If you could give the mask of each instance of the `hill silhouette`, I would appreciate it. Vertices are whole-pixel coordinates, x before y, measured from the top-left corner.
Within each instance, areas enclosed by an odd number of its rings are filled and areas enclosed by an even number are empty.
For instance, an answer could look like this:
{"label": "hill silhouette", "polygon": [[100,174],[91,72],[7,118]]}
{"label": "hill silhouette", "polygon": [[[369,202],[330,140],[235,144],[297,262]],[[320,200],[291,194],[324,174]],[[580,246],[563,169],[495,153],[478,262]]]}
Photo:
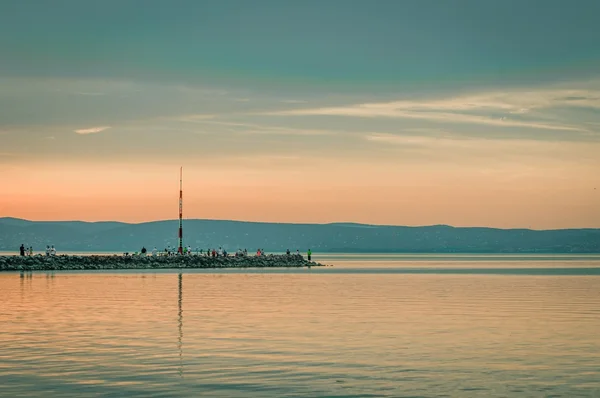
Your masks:
{"label": "hill silhouette", "polygon": [[[313,224],[268,223],[216,220],[184,220],[184,243],[194,248],[223,247],[231,251],[241,248],[253,251],[260,247],[270,252],[311,248],[315,252],[365,252],[415,253],[600,253],[600,229],[531,230],[527,229],[501,229],[477,227],[456,227],[441,225],[416,227],[371,225],[351,223]],[[136,224],[116,222],[46,221],[31,221],[14,218],[0,218],[0,251],[16,251],[22,243],[39,251],[47,245],[54,245],[61,251],[136,251],[142,247],[163,249],[177,244],[177,220],[156,221]]]}

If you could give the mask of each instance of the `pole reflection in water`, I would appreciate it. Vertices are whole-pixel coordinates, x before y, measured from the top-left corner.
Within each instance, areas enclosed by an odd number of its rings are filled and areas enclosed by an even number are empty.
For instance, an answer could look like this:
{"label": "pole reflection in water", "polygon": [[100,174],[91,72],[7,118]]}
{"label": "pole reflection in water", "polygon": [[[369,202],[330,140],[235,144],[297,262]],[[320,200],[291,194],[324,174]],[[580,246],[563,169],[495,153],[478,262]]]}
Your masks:
{"label": "pole reflection in water", "polygon": [[180,377],[183,377],[183,372],[182,349],[182,339],[183,335],[182,331],[183,325],[182,300],[182,273],[178,273],[178,329],[179,333],[178,338],[178,344],[180,364],[179,369],[179,373]]}

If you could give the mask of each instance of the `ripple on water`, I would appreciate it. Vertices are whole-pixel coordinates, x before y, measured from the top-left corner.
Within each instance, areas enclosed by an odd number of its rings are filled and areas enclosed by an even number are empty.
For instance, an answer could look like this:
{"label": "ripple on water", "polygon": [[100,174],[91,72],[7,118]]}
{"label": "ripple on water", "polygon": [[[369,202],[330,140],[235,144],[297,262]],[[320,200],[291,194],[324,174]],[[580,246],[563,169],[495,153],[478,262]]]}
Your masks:
{"label": "ripple on water", "polygon": [[374,272],[354,272],[236,273],[174,272],[144,273],[40,273],[21,279],[18,274],[0,274],[0,388],[1,396],[199,396],[392,396],[600,396],[600,279],[595,275],[488,274],[476,272],[462,274]]}

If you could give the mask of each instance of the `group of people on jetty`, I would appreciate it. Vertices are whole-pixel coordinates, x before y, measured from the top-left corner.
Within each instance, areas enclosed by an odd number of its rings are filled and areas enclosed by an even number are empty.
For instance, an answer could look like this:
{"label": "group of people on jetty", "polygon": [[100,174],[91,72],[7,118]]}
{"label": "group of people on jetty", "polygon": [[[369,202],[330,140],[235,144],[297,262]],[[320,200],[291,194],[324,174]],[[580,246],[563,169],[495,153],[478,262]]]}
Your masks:
{"label": "group of people on jetty", "polygon": [[[169,246],[163,250],[165,251],[159,251],[155,246],[149,254],[145,247],[142,247],[139,253],[137,252],[133,253],[133,256],[146,256],[150,254],[152,257],[161,256],[190,255],[194,255],[194,252],[190,246],[183,247],[180,253],[178,248],[172,248]],[[204,249],[196,248],[195,255],[217,258],[215,257],[228,257],[231,255],[224,248],[220,247],[218,249],[214,248],[209,248],[205,250]],[[233,255],[233,257],[247,257],[248,253],[247,249],[238,249]],[[258,257],[266,255],[264,249],[259,248],[254,255]],[[308,260],[311,261],[312,251],[308,249],[307,254]],[[290,249],[286,249],[286,255],[291,255]],[[298,249],[296,251],[296,255],[301,255]],[[128,256],[130,255],[127,251],[123,256]]]}
{"label": "group of people on jetty", "polygon": [[[151,256],[164,256],[187,255],[193,255],[194,253],[190,245],[182,248],[182,253],[180,253],[178,248],[172,248],[169,246],[163,250],[165,251],[158,251],[156,247],[151,251]],[[220,247],[218,249],[214,248],[202,249],[196,248],[195,255],[199,255],[216,258],[217,257],[229,257],[230,255],[224,248]],[[23,243],[20,247],[20,256],[33,256],[33,250],[32,246],[26,247]],[[54,246],[47,245],[45,253],[46,256],[56,256],[56,250]],[[248,253],[247,249],[238,249],[232,257],[247,257]],[[134,256],[144,256],[148,255],[148,250],[144,247],[140,250],[142,251],[133,253]],[[265,256],[264,249],[259,248],[256,252],[255,257]],[[312,251],[308,248],[307,255],[308,260],[311,261]],[[286,255],[291,255],[290,249],[286,249]],[[295,255],[301,255],[299,250],[297,249]],[[131,256],[127,251],[123,256]]]}
{"label": "group of people on jetty", "polygon": [[[20,251],[20,256],[33,256],[33,247],[31,246],[25,247],[24,243],[20,246],[19,253]],[[47,245],[46,248],[45,255],[48,256],[55,256],[56,254],[56,250],[54,246]]]}

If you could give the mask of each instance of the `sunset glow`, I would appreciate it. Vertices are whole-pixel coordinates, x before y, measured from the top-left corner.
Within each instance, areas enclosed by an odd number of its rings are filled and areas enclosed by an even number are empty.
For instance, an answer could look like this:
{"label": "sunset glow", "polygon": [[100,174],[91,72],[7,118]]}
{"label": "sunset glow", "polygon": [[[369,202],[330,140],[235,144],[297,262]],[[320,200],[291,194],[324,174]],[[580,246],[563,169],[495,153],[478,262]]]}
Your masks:
{"label": "sunset glow", "polygon": [[[226,18],[227,7],[190,4],[186,13],[164,6],[150,7],[145,15],[133,21],[123,17],[135,9],[112,2],[91,9],[79,2],[65,2],[65,8],[42,3],[32,11],[22,4],[0,13],[0,47],[4,61],[0,65],[0,215],[39,220],[114,220],[134,222],[177,218],[179,166],[184,167],[184,217],[308,223],[347,221],[378,224],[516,227],[543,229],[600,226],[600,86],[599,30],[587,30],[588,13],[548,11],[560,24],[543,22],[532,5],[519,11],[531,18],[517,19],[501,10],[471,9],[472,14],[455,19],[429,15],[428,42],[418,21],[409,16],[420,8],[416,3],[386,2],[367,12],[324,5],[318,14],[277,3],[267,8],[238,4],[245,19]],[[32,15],[47,15],[23,38],[15,34]],[[462,19],[476,20],[490,14],[495,16],[476,32],[464,27]],[[555,53],[543,45],[549,41],[558,45],[564,41],[577,42],[579,47]],[[302,14],[301,22],[281,25],[281,15]],[[153,24],[159,19],[180,29],[160,31]],[[211,24],[199,23],[191,16],[214,15]],[[357,25],[367,26],[369,42],[355,29]],[[81,42],[64,40],[63,33],[76,34]],[[63,28],[46,32],[51,20]],[[576,21],[581,30],[571,30],[569,24]],[[80,30],[80,19],[87,20],[85,30]],[[476,65],[465,60],[478,57]],[[456,44],[467,41],[467,49]],[[494,54],[483,51],[492,46]]]}

